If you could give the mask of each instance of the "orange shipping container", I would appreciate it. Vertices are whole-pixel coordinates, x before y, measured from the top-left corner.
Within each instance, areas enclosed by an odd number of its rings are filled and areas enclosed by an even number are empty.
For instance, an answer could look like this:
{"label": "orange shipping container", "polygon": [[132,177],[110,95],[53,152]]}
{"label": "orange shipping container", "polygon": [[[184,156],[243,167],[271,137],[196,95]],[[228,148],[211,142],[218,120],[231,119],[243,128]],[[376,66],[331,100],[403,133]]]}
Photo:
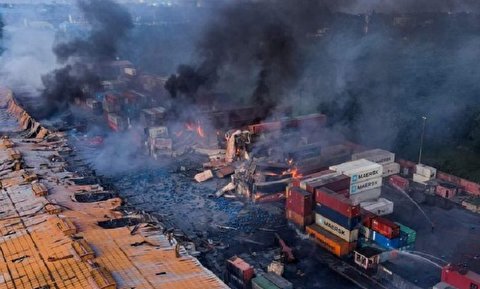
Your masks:
{"label": "orange shipping container", "polygon": [[306,227],[307,234],[314,238],[317,244],[318,244],[323,248],[327,250],[335,255],[339,257],[345,256],[354,250],[356,246],[356,242],[347,242],[321,228],[318,225],[314,224]]}

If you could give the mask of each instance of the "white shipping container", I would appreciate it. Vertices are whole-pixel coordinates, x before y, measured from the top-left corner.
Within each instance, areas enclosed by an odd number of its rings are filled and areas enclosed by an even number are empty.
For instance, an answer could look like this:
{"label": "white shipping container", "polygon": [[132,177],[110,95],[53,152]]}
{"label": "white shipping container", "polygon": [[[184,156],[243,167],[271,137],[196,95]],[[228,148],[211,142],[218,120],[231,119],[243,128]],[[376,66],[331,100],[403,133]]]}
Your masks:
{"label": "white shipping container", "polygon": [[363,159],[354,161],[348,162],[333,166],[330,167],[330,170],[333,170],[351,177],[351,184],[364,181],[370,179],[377,177],[381,177],[383,173],[383,167],[379,164]]}
{"label": "white shipping container", "polygon": [[395,158],[395,154],[391,152],[385,150],[379,149],[371,149],[373,150],[363,151],[365,152],[356,153],[352,155],[352,160],[366,159],[367,160],[380,164],[386,164],[394,162]]}
{"label": "white shipping container", "polygon": [[379,198],[378,201],[372,204],[371,202],[363,203],[359,205],[364,209],[380,216],[387,215],[393,213],[394,203],[384,198]]}
{"label": "white shipping container", "polygon": [[350,231],[329,219],[319,214],[315,214],[315,223],[322,228],[331,233],[348,242],[353,242],[358,240],[358,229],[355,229]]}
{"label": "white shipping container", "polygon": [[381,193],[381,187],[377,188],[350,195],[350,199],[354,205],[360,204],[360,203],[368,201],[375,201],[380,197]]}
{"label": "white shipping container", "polygon": [[417,164],[416,167],[416,174],[423,176],[430,179],[435,178],[436,178],[436,172],[437,172],[436,168],[431,167],[426,165],[421,164]]}
{"label": "white shipping container", "polygon": [[385,177],[397,174],[401,173],[400,172],[400,164],[398,163],[392,162],[394,163],[384,164],[383,167],[383,172],[382,177]]}
{"label": "white shipping container", "polygon": [[368,180],[350,185],[350,195],[357,194],[366,191],[381,187],[383,179],[380,177],[379,177],[372,179],[368,179]]}
{"label": "white shipping container", "polygon": [[413,181],[417,183],[424,184],[426,184],[426,182],[430,181],[430,178],[415,173],[414,175],[413,173]]}

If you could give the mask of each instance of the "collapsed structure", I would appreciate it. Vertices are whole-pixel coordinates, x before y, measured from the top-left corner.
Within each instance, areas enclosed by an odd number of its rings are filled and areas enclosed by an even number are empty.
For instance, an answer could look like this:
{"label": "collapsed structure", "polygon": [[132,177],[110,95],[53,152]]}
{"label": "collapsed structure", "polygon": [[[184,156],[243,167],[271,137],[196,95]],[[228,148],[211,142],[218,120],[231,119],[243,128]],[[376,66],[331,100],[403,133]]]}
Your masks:
{"label": "collapsed structure", "polygon": [[0,144],[1,205],[2,209],[0,224],[1,231],[0,246],[2,253],[2,286],[9,288],[202,288],[229,288],[193,257],[156,221],[147,215],[127,214],[121,210],[122,200],[94,181],[88,181],[74,172],[68,170],[71,152],[64,134],[45,129],[18,105],[8,89],[3,88],[0,92],[0,114],[3,118],[18,119],[19,124],[3,122],[2,132],[5,136]]}

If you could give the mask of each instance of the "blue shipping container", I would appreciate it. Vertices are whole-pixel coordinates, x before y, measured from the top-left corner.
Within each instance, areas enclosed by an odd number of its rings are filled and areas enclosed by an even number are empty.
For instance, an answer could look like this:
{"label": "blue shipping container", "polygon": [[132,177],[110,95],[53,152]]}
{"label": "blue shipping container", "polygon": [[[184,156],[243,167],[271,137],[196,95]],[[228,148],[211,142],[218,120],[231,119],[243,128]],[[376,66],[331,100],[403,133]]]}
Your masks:
{"label": "blue shipping container", "polygon": [[402,247],[401,241],[400,237],[396,238],[390,239],[375,231],[373,231],[372,240],[380,246],[386,248],[390,248],[397,249],[401,247]]}
{"label": "blue shipping container", "polygon": [[331,220],[341,226],[349,230],[353,230],[357,225],[361,223],[361,216],[360,216],[353,218],[349,218],[334,210],[324,205],[319,204],[317,203],[315,210],[318,214],[322,215],[327,218]]}

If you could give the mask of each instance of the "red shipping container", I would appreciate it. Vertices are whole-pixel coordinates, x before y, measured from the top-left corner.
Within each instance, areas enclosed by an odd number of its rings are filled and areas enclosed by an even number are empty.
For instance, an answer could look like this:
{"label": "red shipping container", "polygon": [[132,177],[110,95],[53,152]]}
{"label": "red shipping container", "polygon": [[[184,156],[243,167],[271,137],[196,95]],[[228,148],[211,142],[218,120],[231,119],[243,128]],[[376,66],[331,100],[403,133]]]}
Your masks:
{"label": "red shipping container", "polygon": [[297,187],[287,187],[286,196],[286,208],[299,214],[303,216],[310,215],[312,214],[313,207],[314,203],[313,194],[310,193]]}
{"label": "red shipping container", "polygon": [[461,269],[460,270],[450,265],[446,265],[442,270],[442,274],[441,279],[442,281],[451,285],[459,289],[475,289],[480,288],[480,275],[474,272],[465,270]]}
{"label": "red shipping container", "polygon": [[322,170],[324,171],[317,172],[312,174],[306,175],[300,178],[296,178],[292,180],[292,186],[299,187],[301,182],[308,182],[309,180],[330,174],[335,173],[334,171],[328,170]]}
{"label": "red shipping container", "polygon": [[377,217],[372,220],[371,225],[371,229],[377,232],[390,239],[394,238],[399,237],[400,233],[400,226],[391,221],[387,219],[381,217]]}
{"label": "red shipping container", "polygon": [[436,194],[441,196],[441,197],[449,199],[454,197],[455,196],[457,192],[457,188],[455,186],[446,184],[441,184],[436,187]]}
{"label": "red shipping container", "polygon": [[227,260],[227,271],[235,276],[239,278],[246,284],[253,278],[254,274],[254,267],[247,263],[242,259],[236,256],[234,256]]}
{"label": "red shipping container", "polygon": [[315,188],[324,187],[325,187],[335,192],[337,192],[345,189],[349,189],[350,185],[350,177],[343,175],[339,175],[337,176],[316,182],[307,182],[305,188],[308,192],[315,193]]}
{"label": "red shipping container", "polygon": [[349,218],[356,217],[360,215],[360,206],[352,204],[351,200],[327,188],[321,188],[315,189],[315,200],[316,202],[326,206],[333,210],[338,212],[343,215]]}
{"label": "red shipping container", "polygon": [[371,229],[372,227],[372,220],[379,216],[369,211],[362,209],[361,208],[362,220],[362,224],[366,227]]}
{"label": "red shipping container", "polygon": [[312,213],[311,215],[303,216],[292,211],[288,209],[285,210],[286,214],[286,218],[293,223],[302,229],[306,228],[304,227],[311,224],[314,222],[314,214]]}
{"label": "red shipping container", "polygon": [[409,183],[410,182],[406,179],[400,176],[396,175],[393,175],[389,177],[389,181],[390,185],[398,187],[404,190],[408,189]]}
{"label": "red shipping container", "polygon": [[346,189],[336,192],[340,195],[344,196],[345,198],[349,198],[350,196],[350,191],[349,189]]}

